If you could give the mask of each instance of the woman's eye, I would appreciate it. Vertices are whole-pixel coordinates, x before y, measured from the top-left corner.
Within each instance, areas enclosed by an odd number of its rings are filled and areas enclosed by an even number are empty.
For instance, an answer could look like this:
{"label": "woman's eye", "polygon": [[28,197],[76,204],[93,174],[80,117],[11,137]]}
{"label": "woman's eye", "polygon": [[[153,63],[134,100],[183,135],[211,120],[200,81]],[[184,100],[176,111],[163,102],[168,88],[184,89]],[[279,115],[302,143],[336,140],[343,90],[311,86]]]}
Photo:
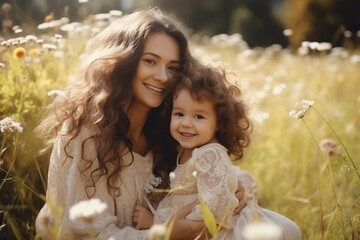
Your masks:
{"label": "woman's eye", "polygon": [[201,115],[195,115],[195,119],[206,119]]}
{"label": "woman's eye", "polygon": [[169,70],[175,73],[178,73],[180,71],[180,67],[178,66],[172,66],[168,67]]}
{"label": "woman's eye", "polygon": [[144,63],[145,62],[152,65],[156,64],[157,63],[153,60],[151,59],[144,59]]}

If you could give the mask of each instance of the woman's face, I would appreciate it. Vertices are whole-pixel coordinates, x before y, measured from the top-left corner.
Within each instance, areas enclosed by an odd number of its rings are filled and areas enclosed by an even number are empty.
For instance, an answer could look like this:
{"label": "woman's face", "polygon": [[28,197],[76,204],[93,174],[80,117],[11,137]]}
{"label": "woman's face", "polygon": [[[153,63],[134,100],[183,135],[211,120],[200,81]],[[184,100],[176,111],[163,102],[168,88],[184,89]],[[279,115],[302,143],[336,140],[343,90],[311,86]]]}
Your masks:
{"label": "woman's face", "polygon": [[173,79],[180,68],[180,51],[176,40],[164,33],[152,33],[145,41],[144,46],[144,50],[140,59],[132,84],[132,89],[137,103],[149,108],[154,108],[159,106],[164,99],[166,90],[171,80]]}

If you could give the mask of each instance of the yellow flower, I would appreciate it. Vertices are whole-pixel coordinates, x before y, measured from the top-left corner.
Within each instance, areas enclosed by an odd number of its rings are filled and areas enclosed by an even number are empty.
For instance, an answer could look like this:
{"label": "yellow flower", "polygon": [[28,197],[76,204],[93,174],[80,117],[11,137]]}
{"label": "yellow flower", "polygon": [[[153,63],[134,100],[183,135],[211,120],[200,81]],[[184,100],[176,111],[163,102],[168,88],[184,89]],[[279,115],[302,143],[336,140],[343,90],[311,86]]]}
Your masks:
{"label": "yellow flower", "polygon": [[17,47],[14,51],[13,53],[13,57],[19,59],[24,58],[26,54],[26,52],[25,48],[21,47]]}
{"label": "yellow flower", "polygon": [[39,56],[41,54],[39,49],[37,48],[32,48],[31,50],[30,48],[29,55],[34,56]]}
{"label": "yellow flower", "polygon": [[45,22],[50,22],[54,19],[54,15],[52,12],[45,17]]}

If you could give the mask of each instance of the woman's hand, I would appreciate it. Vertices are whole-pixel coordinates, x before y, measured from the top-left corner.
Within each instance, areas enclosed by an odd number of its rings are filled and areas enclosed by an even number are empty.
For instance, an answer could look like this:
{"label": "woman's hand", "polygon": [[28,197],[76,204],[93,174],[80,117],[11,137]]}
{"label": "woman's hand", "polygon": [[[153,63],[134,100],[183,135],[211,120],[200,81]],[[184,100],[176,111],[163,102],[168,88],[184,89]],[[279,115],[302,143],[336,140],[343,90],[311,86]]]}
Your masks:
{"label": "woman's hand", "polygon": [[187,205],[181,209],[173,216],[168,225],[171,229],[171,235],[170,239],[173,240],[191,240],[196,239],[200,240],[211,239],[207,236],[205,236],[207,233],[205,225],[203,221],[197,221],[189,220],[185,219],[186,217],[198,203],[197,201],[194,202]]}
{"label": "woman's hand", "polygon": [[137,203],[135,207],[134,208],[133,215],[132,219],[136,227],[136,229],[148,229],[153,225],[154,217],[152,213],[146,208]]}
{"label": "woman's hand", "polygon": [[248,199],[247,198],[247,194],[246,196],[245,190],[242,185],[240,181],[238,181],[238,187],[235,193],[235,195],[239,201],[239,202],[238,206],[234,209],[233,214],[233,216],[239,214],[241,211],[245,206]]}

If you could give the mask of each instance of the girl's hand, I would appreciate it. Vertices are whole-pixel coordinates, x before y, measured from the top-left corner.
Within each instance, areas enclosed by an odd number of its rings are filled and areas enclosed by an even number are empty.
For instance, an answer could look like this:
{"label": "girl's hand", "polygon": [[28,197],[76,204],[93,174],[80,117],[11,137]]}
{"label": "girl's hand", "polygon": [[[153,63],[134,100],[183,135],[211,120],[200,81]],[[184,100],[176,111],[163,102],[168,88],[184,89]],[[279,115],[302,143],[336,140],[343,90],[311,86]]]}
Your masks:
{"label": "girl's hand", "polygon": [[241,211],[245,206],[248,199],[247,198],[247,194],[246,196],[245,190],[241,184],[242,183],[238,182],[238,187],[235,193],[235,196],[238,198],[239,202],[238,206],[234,209],[233,214],[233,216],[239,214]]}
{"label": "girl's hand", "polygon": [[141,206],[138,202],[134,208],[133,215],[132,219],[136,227],[136,229],[148,229],[153,225],[154,217],[150,210],[142,206]]}

